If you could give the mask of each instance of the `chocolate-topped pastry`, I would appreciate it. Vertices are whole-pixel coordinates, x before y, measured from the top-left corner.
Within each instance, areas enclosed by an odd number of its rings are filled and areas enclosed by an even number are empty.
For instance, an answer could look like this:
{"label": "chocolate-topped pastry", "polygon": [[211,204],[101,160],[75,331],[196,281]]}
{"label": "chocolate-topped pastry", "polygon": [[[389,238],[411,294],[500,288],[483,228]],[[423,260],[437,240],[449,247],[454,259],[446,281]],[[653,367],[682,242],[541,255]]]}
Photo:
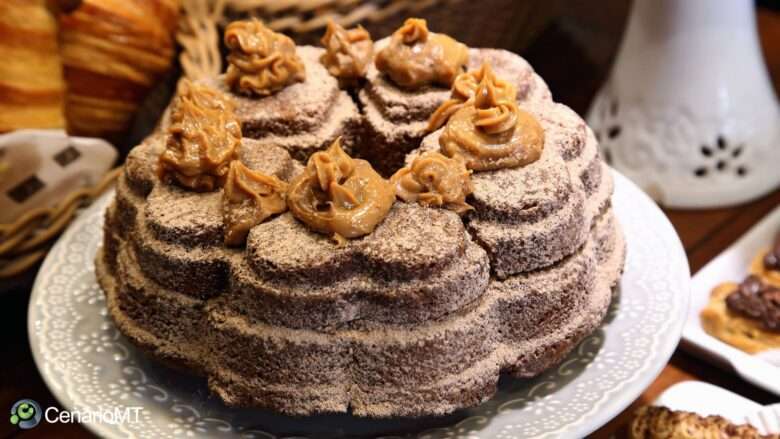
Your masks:
{"label": "chocolate-topped pastry", "polygon": [[319,61],[326,53],[325,49],[309,46],[295,46],[289,37],[271,30],[257,19],[233,22],[227,27],[224,39],[229,51],[227,73],[213,82],[215,86],[232,95],[243,136],[286,148],[296,159],[305,160],[313,153],[326,147],[340,135],[344,146],[349,152],[361,127],[361,117],[356,106],[347,93],[339,89],[338,82]]}
{"label": "chocolate-topped pastry", "polygon": [[780,288],[755,275],[750,275],[742,283],[726,282],[716,286],[711,293],[709,302],[700,313],[702,328],[709,334],[735,347],[751,354],[773,349],[780,349]]}
{"label": "chocolate-topped pastry", "polygon": [[780,232],[778,232],[774,240],[772,247],[768,250],[763,259],[763,263],[765,268],[769,270],[780,271]]}
{"label": "chocolate-topped pastry", "polygon": [[760,323],[762,327],[770,331],[780,332],[780,288],[768,285],[757,276],[751,275],[746,278],[733,292],[726,297],[726,303],[729,309],[735,312],[755,320]]}
{"label": "chocolate-topped pastry", "polygon": [[[363,136],[356,159],[336,140],[308,155],[306,167],[274,143],[235,136],[234,118],[276,140],[311,134],[306,103],[339,91],[334,76],[359,74],[361,55],[350,44],[367,49],[366,35],[331,26],[324,50],[298,47],[252,24],[232,28],[235,68],[222,87],[236,105],[234,116],[226,103],[222,110],[190,111],[175,117],[202,113],[203,138],[184,128],[157,134],[132,150],[117,184],[116,199],[106,212],[104,244],[96,260],[96,275],[105,293],[108,311],[122,334],[153,357],[206,376],[210,390],[228,405],[259,407],[293,415],[339,412],[369,417],[442,415],[483,402],[495,393],[499,375],[530,378],[560,363],[571,350],[600,325],[612,301],[625,259],[625,241],[610,205],[612,179],[598,152],[595,136],[572,110],[552,101],[548,88],[521,57],[498,49],[468,49],[469,76],[458,76],[464,65],[464,47],[452,39],[429,32],[421,21],[412,20],[392,38],[377,42],[377,61],[368,65],[366,87],[361,92],[367,124],[382,135]],[[449,98],[451,103],[438,114],[443,125],[418,145],[432,114]],[[264,78],[260,59],[279,63],[279,71]],[[259,39],[246,46],[239,41],[247,28]],[[161,154],[174,154],[164,172],[158,173]],[[389,181],[373,170],[378,165],[386,168]],[[401,169],[401,155],[413,147],[406,163]],[[248,109],[264,116],[248,120]],[[299,81],[298,58],[306,75]]]}
{"label": "chocolate-topped pastry", "polygon": [[776,287],[780,287],[780,232],[778,232],[771,243],[771,246],[763,248],[754,256],[749,267],[749,272],[758,277],[763,281]]}

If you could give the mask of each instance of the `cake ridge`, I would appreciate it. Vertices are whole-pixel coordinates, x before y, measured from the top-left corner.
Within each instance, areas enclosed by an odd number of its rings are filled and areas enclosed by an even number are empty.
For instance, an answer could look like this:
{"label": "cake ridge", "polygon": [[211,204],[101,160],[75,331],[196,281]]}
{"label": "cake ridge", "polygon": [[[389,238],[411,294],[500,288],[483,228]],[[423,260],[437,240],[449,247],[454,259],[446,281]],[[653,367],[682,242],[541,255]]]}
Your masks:
{"label": "cake ridge", "polygon": [[[599,304],[586,313],[580,313],[555,333],[558,337],[541,336],[533,340],[527,340],[515,349],[498,345],[494,346],[489,355],[477,356],[489,364],[496,364],[492,370],[485,370],[477,366],[462,368],[443,377],[434,384],[427,385],[434,388],[439,382],[450,383],[467,373],[469,369],[482,371],[492,385],[485,386],[480,393],[480,400],[489,397],[494,392],[499,370],[504,369],[517,376],[532,376],[548,366],[547,362],[554,363],[574,346],[574,342],[564,343],[568,346],[557,346],[570,336],[577,340],[592,330],[602,319],[607,307],[601,305],[611,299],[611,289],[622,265],[624,246],[622,235],[618,233],[612,250],[608,252],[611,256],[611,262],[599,265],[599,275],[593,278],[598,285],[593,289],[603,293],[585,295],[590,301],[596,300]],[[361,416],[419,415],[423,413],[445,413],[452,408],[439,412],[429,405],[437,406],[442,403],[441,396],[432,399],[424,409],[422,404],[405,407],[400,403],[362,404],[359,398],[371,395],[373,391],[366,394],[353,395],[349,394],[340,404],[333,405],[336,411],[344,411],[351,407],[354,414]],[[208,371],[210,388],[218,393],[230,404],[247,405],[256,405],[263,401],[240,399],[252,394],[264,395],[261,387],[251,386],[252,392],[242,392],[240,397],[229,393],[230,386],[234,383],[244,381],[234,379],[222,381],[220,375],[225,371],[231,371],[220,362],[220,366]],[[286,413],[299,415],[310,413],[306,405],[297,407],[294,401],[288,398],[284,404],[280,401],[269,407]],[[534,349],[543,349],[549,346],[557,345],[555,359],[543,356],[546,360],[539,360]],[[116,309],[115,298],[116,291],[109,290],[109,309]],[[275,333],[278,329],[271,327],[253,335],[267,335]],[[383,340],[387,340],[388,333],[384,330],[380,332]],[[418,386],[410,388],[415,392],[425,391]],[[353,389],[362,387],[360,383],[346,387]],[[316,333],[317,338],[328,337],[328,334]],[[295,339],[300,340],[299,331],[295,331],[296,335]],[[237,345],[246,346],[231,337]],[[333,382],[344,383],[349,381],[345,380],[337,380]],[[357,331],[356,336],[361,338],[361,331]],[[224,352],[224,349],[216,348],[216,351]],[[330,352],[335,355],[342,350]],[[459,363],[471,364],[469,361]],[[572,336],[574,332],[579,336]],[[289,392],[282,392],[289,396]],[[524,355],[516,350],[523,351]]]}
{"label": "cake ridge", "polygon": [[263,143],[280,146],[288,150],[293,157],[299,160],[306,160],[310,155],[326,146],[336,138],[341,137],[345,148],[350,150],[355,142],[361,128],[361,115],[356,105],[348,94],[339,88],[338,83],[320,63],[319,58],[324,53],[324,49],[312,46],[298,46],[297,51],[306,68],[306,80],[286,86],[276,93],[261,98],[262,105],[257,105],[258,100],[250,96],[233,94],[224,81],[224,75],[203,81],[207,84],[230,95],[236,104],[236,114],[240,121],[244,137],[255,139]]}

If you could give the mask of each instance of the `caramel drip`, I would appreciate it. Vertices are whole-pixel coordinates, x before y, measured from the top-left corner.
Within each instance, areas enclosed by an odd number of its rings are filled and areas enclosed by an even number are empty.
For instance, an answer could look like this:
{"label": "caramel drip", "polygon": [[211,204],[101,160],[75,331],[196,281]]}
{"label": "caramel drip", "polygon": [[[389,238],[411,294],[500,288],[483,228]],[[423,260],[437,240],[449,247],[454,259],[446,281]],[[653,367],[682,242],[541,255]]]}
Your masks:
{"label": "caramel drip", "polygon": [[414,159],[411,165],[400,169],[390,179],[396,189],[396,195],[403,200],[409,202],[417,202],[427,206],[444,207],[462,215],[474,208],[465,202],[467,196],[474,192],[469,172],[460,158],[449,158],[437,152],[428,152]]}
{"label": "caramel drip", "polygon": [[367,161],[350,158],[340,147],[340,139],[336,139],[326,151],[317,152],[310,157],[304,172],[300,174],[291,182],[287,195],[287,203],[292,214],[317,232],[333,235],[337,242],[343,242],[342,238],[355,238],[372,232],[388,213],[395,199],[395,194],[392,185],[375,171]]}
{"label": "caramel drip", "polygon": [[544,132],[538,121],[529,113],[519,109],[514,99],[507,99],[488,77],[484,77],[480,83],[470,104],[465,105],[451,116],[439,139],[442,153],[448,157],[461,156],[469,169],[483,171],[524,166],[539,159],[544,143]]}
{"label": "caramel drip", "polygon": [[510,83],[500,79],[495,75],[489,63],[484,62],[479,69],[474,70],[458,75],[453,84],[450,98],[439,106],[434,112],[429,119],[427,130],[431,132],[443,126],[452,115],[467,104],[473,103],[474,96],[479,85],[485,78],[492,83],[496,93],[503,99],[515,102],[517,93],[516,88]]}
{"label": "caramel drip", "polygon": [[226,245],[233,246],[243,245],[251,228],[261,223],[271,216],[287,210],[285,195],[288,185],[274,176],[270,176],[251,170],[238,160],[233,160],[230,164],[229,170],[222,198],[222,209],[225,226],[224,240]]}
{"label": "caramel drip", "polygon": [[234,106],[231,100],[222,93],[207,86],[193,83],[183,79],[171,112],[166,147],[160,156],[158,174],[163,181],[176,183],[185,188],[200,192],[211,191],[223,185],[228,171],[229,163],[235,156],[241,137],[240,123],[234,113]]}
{"label": "caramel drip", "polygon": [[301,59],[297,56],[295,43],[287,36],[273,31],[265,26],[262,22],[256,19],[241,21],[235,21],[229,24],[225,32],[224,41],[230,52],[228,56],[229,65],[225,77],[225,83],[237,93],[254,94],[260,96],[267,96],[276,92],[291,84],[305,80],[305,68]]}
{"label": "caramel drip", "polygon": [[411,18],[406,20],[403,26],[394,32],[388,45],[377,54],[375,62],[377,69],[386,74],[399,86],[411,89],[415,89],[426,85],[435,84],[449,87],[468,62],[468,47],[446,35],[428,31],[426,21],[422,19]]}
{"label": "caramel drip", "polygon": [[327,51],[321,56],[321,61],[331,75],[342,80],[354,80],[364,77],[373,54],[373,43],[369,33],[361,26],[348,30],[331,20],[328,24],[324,35],[320,41]]}

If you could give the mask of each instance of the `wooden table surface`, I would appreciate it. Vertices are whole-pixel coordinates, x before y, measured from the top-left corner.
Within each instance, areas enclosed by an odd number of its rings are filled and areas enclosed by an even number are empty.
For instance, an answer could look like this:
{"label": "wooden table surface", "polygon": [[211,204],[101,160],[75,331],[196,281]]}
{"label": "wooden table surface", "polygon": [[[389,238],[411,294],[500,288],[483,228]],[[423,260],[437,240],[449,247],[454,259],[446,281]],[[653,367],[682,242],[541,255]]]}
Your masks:
{"label": "wooden table surface", "polygon": [[[597,55],[614,49],[615,43],[593,36],[589,48],[602,48],[589,55],[572,40],[572,34],[578,35],[564,20],[563,25],[544,32],[525,55],[549,83],[558,98],[582,114],[596,89],[608,70],[609,57]],[[735,241],[771,210],[780,204],[780,190],[752,202],[736,207],[697,211],[665,210],[680,236],[687,253],[693,273]],[[44,406],[59,405],[44,384],[34,364],[27,340],[26,315],[29,287],[22,287],[6,293],[2,298],[0,316],[6,337],[0,348],[0,408],[7,411],[15,401],[22,398],[32,398]],[[632,413],[638,406],[651,402],[665,389],[678,382],[689,380],[701,380],[723,387],[763,404],[777,402],[780,398],[751,385],[728,373],[692,356],[678,348],[668,364],[657,378],[631,406],[593,435],[598,438],[623,435]],[[777,91],[780,87],[780,13],[759,9],[759,29],[766,59]],[[53,424],[43,423],[34,429],[25,431],[14,428],[7,422],[0,421],[0,438],[13,437],[34,438],[39,437],[76,438],[90,436],[84,428],[76,424]],[[621,28],[609,14],[625,14],[625,5],[587,15],[587,2],[573,2],[571,16],[591,17],[584,27],[607,29],[611,26]],[[570,76],[562,76],[563,65],[575,62],[585,63],[587,68],[580,67],[582,80],[573,84]],[[550,47],[556,47],[556,53],[550,53]],[[566,53],[568,47],[572,52],[572,56]]]}

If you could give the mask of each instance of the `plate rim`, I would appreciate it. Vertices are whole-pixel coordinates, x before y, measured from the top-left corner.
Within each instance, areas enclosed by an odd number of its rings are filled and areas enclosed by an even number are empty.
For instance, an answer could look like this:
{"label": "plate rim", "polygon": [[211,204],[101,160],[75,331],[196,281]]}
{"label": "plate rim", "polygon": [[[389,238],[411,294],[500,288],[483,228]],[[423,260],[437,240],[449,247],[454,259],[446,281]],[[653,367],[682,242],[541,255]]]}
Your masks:
{"label": "plate rim", "polygon": [[[564,434],[579,437],[585,437],[606,424],[631,404],[659,375],[679,345],[689,312],[692,281],[688,259],[683,245],[676,231],[668,218],[654,201],[634,183],[615,169],[610,168],[615,182],[615,188],[619,185],[640,199],[654,217],[654,223],[662,229],[663,234],[673,238],[674,255],[669,255],[672,259],[684,264],[684,272],[688,272],[683,290],[678,292],[679,308],[676,320],[670,322],[667,328],[667,334],[657,348],[657,362],[649,365],[632,381],[625,382],[622,389],[610,389],[613,393],[612,398],[589,415],[586,420],[578,425],[570,424],[563,426],[555,432],[546,433],[542,436]],[[60,405],[67,410],[72,410],[76,404],[72,397],[55,383],[51,374],[43,367],[46,363],[42,356],[34,318],[37,314],[36,303],[42,293],[40,273],[54,264],[53,250],[75,233],[76,225],[82,221],[85,216],[81,215],[68,228],[57,241],[47,255],[36,276],[28,303],[27,318],[28,340],[35,364],[46,386]],[[102,437],[120,437],[120,432],[106,424],[94,423],[81,423],[88,430]],[[113,187],[84,210],[91,209],[105,201],[105,198],[113,197],[115,192]],[[628,242],[630,238],[626,236],[627,248]]]}
{"label": "plate rim", "polygon": [[[687,291],[682,291],[680,311],[681,317],[672,323],[670,333],[675,337],[668,337],[663,347],[659,347],[658,363],[651,366],[647,372],[634,381],[632,388],[642,388],[635,396],[632,392],[622,392],[609,403],[605,404],[598,413],[594,413],[591,418],[591,422],[583,424],[581,428],[571,433],[576,437],[586,437],[609,422],[629,406],[657,378],[666,366],[680,343],[689,311],[692,282],[690,271],[690,266],[685,249],[675,228],[656,202],[636,184],[631,180],[615,169],[610,167],[616,184],[624,185],[636,194],[660,220],[657,224],[661,225],[665,230],[676,238],[675,249],[687,273]],[[630,237],[626,236],[627,243]],[[628,398],[624,395],[633,395]]]}

